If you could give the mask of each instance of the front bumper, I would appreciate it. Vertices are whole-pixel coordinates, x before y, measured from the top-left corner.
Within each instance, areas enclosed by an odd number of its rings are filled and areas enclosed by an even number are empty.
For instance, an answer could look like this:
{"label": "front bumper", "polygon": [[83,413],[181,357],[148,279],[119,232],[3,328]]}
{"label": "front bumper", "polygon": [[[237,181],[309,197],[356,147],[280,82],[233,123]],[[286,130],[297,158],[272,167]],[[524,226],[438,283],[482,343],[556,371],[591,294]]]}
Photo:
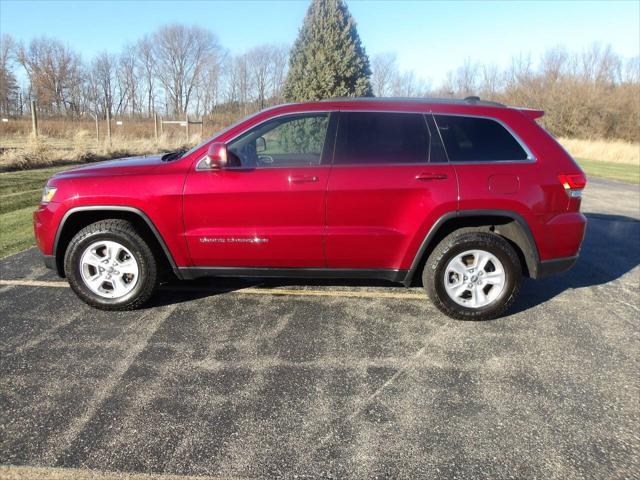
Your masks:
{"label": "front bumper", "polygon": [[52,202],[46,204],[40,204],[33,214],[33,225],[36,244],[40,250],[45,255],[52,255],[54,241],[57,229],[63,210],[60,203]]}
{"label": "front bumper", "polygon": [[52,269],[61,275],[54,255],[53,248],[57,229],[63,210],[60,203],[51,202],[49,204],[40,204],[33,214],[33,225],[36,244],[43,255],[44,264],[47,268]]}

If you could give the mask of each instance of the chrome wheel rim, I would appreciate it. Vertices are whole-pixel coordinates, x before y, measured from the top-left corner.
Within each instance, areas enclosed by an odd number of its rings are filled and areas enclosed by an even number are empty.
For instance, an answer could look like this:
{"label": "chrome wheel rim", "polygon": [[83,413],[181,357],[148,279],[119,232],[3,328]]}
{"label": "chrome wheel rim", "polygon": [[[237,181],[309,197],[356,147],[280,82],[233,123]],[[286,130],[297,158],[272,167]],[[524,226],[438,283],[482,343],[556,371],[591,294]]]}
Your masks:
{"label": "chrome wheel rim", "polygon": [[506,284],[506,273],[502,264],[495,255],[483,250],[469,250],[455,256],[446,266],[444,274],[444,285],[446,293],[453,301],[462,306],[474,309],[485,307],[491,304],[500,296]]}
{"label": "chrome wheel rim", "polygon": [[115,299],[123,297],[130,293],[135,287],[139,278],[139,268],[138,263],[131,251],[121,244],[113,241],[103,240],[91,244],[84,251],[80,259],[80,271],[84,284],[94,293],[104,298]]}

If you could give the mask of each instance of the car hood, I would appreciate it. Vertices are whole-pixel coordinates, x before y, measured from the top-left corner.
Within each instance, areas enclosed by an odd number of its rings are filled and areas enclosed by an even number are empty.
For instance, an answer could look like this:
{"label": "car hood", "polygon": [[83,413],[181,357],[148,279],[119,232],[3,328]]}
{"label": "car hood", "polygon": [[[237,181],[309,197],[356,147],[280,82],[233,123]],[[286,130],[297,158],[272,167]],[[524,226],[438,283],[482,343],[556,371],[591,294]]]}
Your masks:
{"label": "car hood", "polygon": [[162,160],[162,155],[152,155],[148,156],[132,157],[93,163],[54,174],[53,178],[57,179],[90,176],[105,176],[142,174],[149,173],[157,168],[161,165],[167,165]]}

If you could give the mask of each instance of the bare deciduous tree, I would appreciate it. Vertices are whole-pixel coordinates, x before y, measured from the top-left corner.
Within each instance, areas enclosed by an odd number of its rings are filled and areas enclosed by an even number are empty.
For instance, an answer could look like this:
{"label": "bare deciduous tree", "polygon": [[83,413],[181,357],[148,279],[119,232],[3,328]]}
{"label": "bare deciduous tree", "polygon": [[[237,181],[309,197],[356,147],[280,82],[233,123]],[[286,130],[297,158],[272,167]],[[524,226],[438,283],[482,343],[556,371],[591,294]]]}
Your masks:
{"label": "bare deciduous tree", "polygon": [[18,60],[25,70],[29,78],[32,93],[39,102],[39,108],[61,114],[73,109],[74,103],[78,103],[78,99],[73,98],[73,92],[78,91],[77,86],[82,81],[81,70],[81,62],[78,54],[55,39],[41,37],[30,42],[28,46],[21,45],[18,49]]}
{"label": "bare deciduous tree", "polygon": [[221,49],[214,34],[207,30],[197,27],[187,27],[183,25],[177,24],[163,27],[153,35],[153,48],[156,65],[156,74],[165,91],[171,111],[176,114],[183,114],[188,111],[190,101],[206,65],[214,55],[219,55]]}
{"label": "bare deciduous tree", "polygon": [[258,104],[260,109],[264,108],[267,95],[271,80],[270,71],[273,58],[273,47],[268,45],[261,45],[250,50],[246,56],[246,61],[250,82],[253,87],[255,99]]}
{"label": "bare deciduous tree", "polygon": [[123,49],[118,62],[118,75],[121,93],[121,105],[118,111],[124,112],[129,111],[130,114],[135,115],[139,113],[139,83],[137,64],[137,51],[133,46],[127,45]]}
{"label": "bare deciduous tree", "polygon": [[0,112],[4,115],[9,115],[18,112],[20,107],[19,94],[19,90],[16,78],[12,66],[12,61],[15,51],[15,43],[12,37],[5,33],[0,39]]}
{"label": "bare deciduous tree", "polygon": [[605,83],[612,84],[620,80],[621,75],[621,62],[617,55],[614,54],[610,45],[603,48],[601,45],[596,43],[585,50],[581,56],[581,61],[582,77],[595,83]]}
{"label": "bare deciduous tree", "polygon": [[390,95],[393,87],[394,81],[397,81],[398,71],[396,63],[396,55],[393,53],[383,53],[375,56],[372,62],[372,74],[371,81],[374,95],[382,97]]}
{"label": "bare deciduous tree", "polygon": [[94,89],[96,93],[96,112],[102,111],[104,115],[107,111],[112,115],[114,112],[114,101],[116,93],[116,60],[115,56],[106,52],[102,52],[96,56],[93,61],[90,74],[94,83]]}
{"label": "bare deciduous tree", "polygon": [[[636,57],[628,60],[626,63],[623,71],[622,82],[628,84],[640,84],[640,57]],[[640,92],[637,93],[640,95]]]}
{"label": "bare deciduous tree", "polygon": [[222,83],[221,79],[223,75],[223,65],[226,61],[226,55],[221,55],[211,59],[207,64],[205,68],[205,72],[197,89],[197,96],[198,100],[196,110],[197,115],[201,108],[204,113],[212,113],[219,101],[221,96]]}
{"label": "bare deciduous tree", "polygon": [[147,107],[147,115],[150,117],[155,108],[155,88],[156,82],[155,63],[152,40],[145,36],[137,43],[137,64],[139,72],[138,77],[143,81]]}
{"label": "bare deciduous tree", "polygon": [[502,83],[502,75],[495,64],[481,66],[481,76],[478,89],[481,95],[486,98],[492,98],[498,93]]}
{"label": "bare deciduous tree", "polygon": [[271,55],[271,64],[270,73],[272,90],[271,91],[271,95],[274,101],[277,102],[282,100],[282,89],[287,70],[288,60],[288,47],[284,46],[274,46]]}

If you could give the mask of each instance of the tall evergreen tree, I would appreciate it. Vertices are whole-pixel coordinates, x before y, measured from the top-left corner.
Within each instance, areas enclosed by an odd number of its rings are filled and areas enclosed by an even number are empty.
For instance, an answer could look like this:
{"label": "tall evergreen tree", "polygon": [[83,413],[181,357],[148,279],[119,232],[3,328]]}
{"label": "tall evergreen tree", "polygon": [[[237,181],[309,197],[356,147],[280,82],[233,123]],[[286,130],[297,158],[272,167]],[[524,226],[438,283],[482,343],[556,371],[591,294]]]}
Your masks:
{"label": "tall evergreen tree", "polygon": [[343,0],[311,0],[303,25],[291,50],[289,68],[283,91],[285,98],[290,101],[302,101],[345,96],[372,96],[370,80],[371,72],[369,62],[356,28],[355,22]]}

